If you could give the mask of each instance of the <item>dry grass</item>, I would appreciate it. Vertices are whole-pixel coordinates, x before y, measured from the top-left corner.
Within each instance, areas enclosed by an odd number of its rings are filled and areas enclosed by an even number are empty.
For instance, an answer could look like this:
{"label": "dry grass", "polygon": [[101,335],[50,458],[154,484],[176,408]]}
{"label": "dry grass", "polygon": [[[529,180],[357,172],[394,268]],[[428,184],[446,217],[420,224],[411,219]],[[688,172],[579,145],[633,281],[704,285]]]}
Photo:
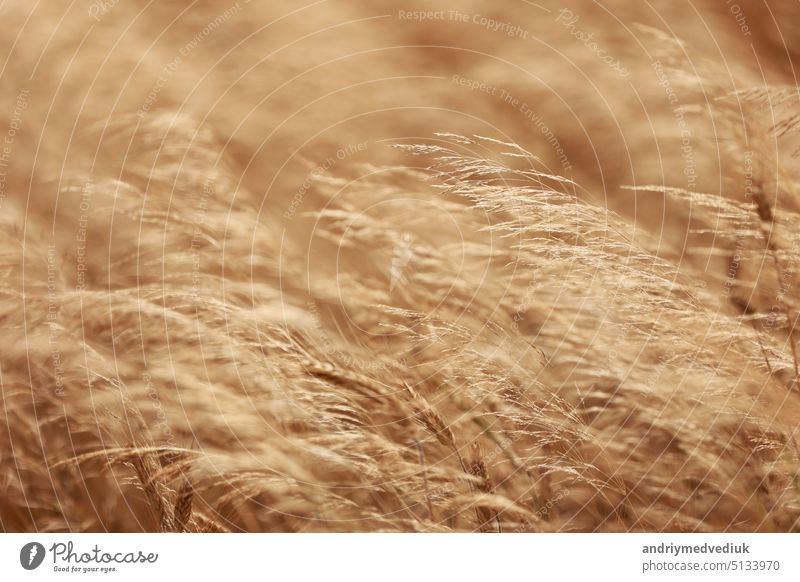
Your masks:
{"label": "dry grass", "polygon": [[[328,3],[303,10],[289,2],[149,6],[120,1],[93,20],[82,7],[14,2],[3,6],[0,132],[13,127],[0,193],[0,528],[5,531],[800,531],[800,381],[797,274],[800,216],[797,173],[800,106],[793,70],[798,4],[776,1],[746,12],[751,34],[744,37],[731,11],[710,0],[697,3],[697,14],[667,2],[640,6],[621,1],[567,3],[579,19],[572,30],[525,2],[495,9],[492,19],[523,25],[529,39],[512,38],[474,23],[403,21],[397,10],[437,9],[439,2]],[[595,31],[597,44],[627,66],[624,79],[575,34]],[[518,103],[452,82],[453,74],[503,90]],[[488,13],[484,3],[468,1],[462,13]]]}

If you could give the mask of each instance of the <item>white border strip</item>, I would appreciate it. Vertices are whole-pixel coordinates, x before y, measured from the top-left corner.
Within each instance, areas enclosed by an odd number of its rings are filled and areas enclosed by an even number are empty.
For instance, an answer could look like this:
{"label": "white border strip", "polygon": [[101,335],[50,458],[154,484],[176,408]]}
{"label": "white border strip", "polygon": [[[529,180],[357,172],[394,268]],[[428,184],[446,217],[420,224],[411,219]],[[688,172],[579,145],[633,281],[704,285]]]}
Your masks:
{"label": "white border strip", "polygon": [[[800,535],[785,534],[340,534],[0,534],[0,580],[98,580],[121,581],[166,580],[170,577],[187,576],[201,580],[285,580],[366,581],[455,580],[460,581],[563,580],[800,580]],[[41,561],[34,570],[25,570],[22,560]],[[31,544],[40,544],[31,557]]]}

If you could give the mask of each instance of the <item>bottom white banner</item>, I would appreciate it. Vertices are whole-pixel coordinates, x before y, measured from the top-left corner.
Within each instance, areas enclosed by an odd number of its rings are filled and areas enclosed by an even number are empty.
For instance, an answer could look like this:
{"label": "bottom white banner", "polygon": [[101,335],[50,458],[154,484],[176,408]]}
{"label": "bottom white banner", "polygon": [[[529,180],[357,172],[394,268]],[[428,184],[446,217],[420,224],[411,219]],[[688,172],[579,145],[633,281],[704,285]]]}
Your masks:
{"label": "bottom white banner", "polygon": [[363,581],[423,579],[498,581],[555,579],[674,580],[800,580],[800,536],[789,534],[334,534],[0,534],[0,580],[140,580],[151,577],[163,581],[169,576],[198,576],[202,580],[225,576],[232,580],[253,578],[287,580]]}

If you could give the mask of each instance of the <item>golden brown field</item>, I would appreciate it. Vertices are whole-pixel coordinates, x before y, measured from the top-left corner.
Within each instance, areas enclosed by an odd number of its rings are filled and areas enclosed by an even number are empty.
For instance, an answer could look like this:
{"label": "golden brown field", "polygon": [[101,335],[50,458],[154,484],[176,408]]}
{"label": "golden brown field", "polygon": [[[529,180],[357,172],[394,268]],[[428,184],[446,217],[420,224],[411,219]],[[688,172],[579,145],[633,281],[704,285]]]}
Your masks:
{"label": "golden brown field", "polygon": [[0,531],[800,531],[800,389],[798,255],[800,248],[800,95],[794,63],[800,56],[800,3],[796,0],[565,0],[312,2],[223,0],[172,2],[17,0],[0,6]]}

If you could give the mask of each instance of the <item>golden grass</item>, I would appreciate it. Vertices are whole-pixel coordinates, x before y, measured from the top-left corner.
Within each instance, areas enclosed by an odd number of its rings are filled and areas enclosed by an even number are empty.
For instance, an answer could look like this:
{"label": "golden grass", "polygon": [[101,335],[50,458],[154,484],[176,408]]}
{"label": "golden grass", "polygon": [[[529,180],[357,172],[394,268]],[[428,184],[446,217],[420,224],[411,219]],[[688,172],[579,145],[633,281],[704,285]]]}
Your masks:
{"label": "golden grass", "polygon": [[[797,167],[800,110],[792,60],[797,57],[797,3],[772,2],[745,12],[751,35],[719,2],[698,2],[696,14],[672,3],[568,2],[574,27],[558,22],[558,9],[515,2],[492,10],[492,20],[522,26],[529,37],[453,20],[408,21],[398,11],[449,9],[440,2],[327,3],[305,8],[290,2],[239,4],[216,1],[189,6],[116,4],[94,9],[14,2],[3,7],[1,133],[8,127],[0,204],[0,528],[5,531],[800,531],[797,251],[800,239]],[[596,44],[626,67],[608,67],[578,32],[595,32]],[[488,15],[485,2],[467,1],[461,13]],[[452,78],[483,82],[472,90]]]}

